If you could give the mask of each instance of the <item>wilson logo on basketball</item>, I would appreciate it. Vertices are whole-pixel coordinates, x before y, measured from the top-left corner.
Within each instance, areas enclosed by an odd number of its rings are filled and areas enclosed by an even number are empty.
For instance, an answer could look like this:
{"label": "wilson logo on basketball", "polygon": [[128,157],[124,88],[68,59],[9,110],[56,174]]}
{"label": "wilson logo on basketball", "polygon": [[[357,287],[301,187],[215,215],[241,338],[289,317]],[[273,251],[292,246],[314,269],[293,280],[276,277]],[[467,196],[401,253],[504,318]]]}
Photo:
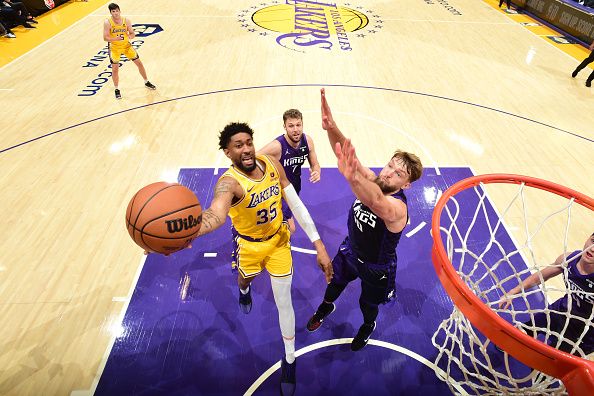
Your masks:
{"label": "wilson logo on basketball", "polygon": [[167,225],[167,229],[169,233],[176,233],[193,228],[201,224],[202,215],[195,218],[190,214],[187,218],[183,218],[171,220],[167,220],[165,221]]}
{"label": "wilson logo on basketball", "polygon": [[264,2],[260,3],[260,7],[254,6],[241,10],[238,14],[238,22],[250,33],[265,37],[273,37],[278,45],[294,51],[302,52],[312,50],[353,51],[352,42],[358,40],[376,33],[382,28],[384,23],[376,13],[367,7],[357,6],[350,3],[339,5],[334,2],[325,2],[321,0],[286,0],[282,2],[274,0],[269,3]]}

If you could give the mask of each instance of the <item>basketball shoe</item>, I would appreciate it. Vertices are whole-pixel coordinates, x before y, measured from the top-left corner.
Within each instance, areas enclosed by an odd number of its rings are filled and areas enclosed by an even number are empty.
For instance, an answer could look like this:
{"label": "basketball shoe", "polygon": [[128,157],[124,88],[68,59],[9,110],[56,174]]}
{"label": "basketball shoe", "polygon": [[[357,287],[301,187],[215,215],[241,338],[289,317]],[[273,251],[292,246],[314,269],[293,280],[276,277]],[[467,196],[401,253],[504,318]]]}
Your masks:
{"label": "basketball shoe", "polygon": [[334,303],[330,303],[322,302],[322,303],[312,317],[308,321],[306,327],[308,331],[312,332],[318,329],[321,325],[325,318],[331,314],[336,308]]}
{"label": "basketball shoe", "polygon": [[121,93],[119,89],[115,89],[115,98],[117,99],[121,99]]}
{"label": "basketball shoe", "polygon": [[156,90],[156,86],[155,86],[149,81],[148,80],[145,84],[145,88],[146,87],[152,90]]}
{"label": "basketball shoe", "polygon": [[244,314],[249,314],[252,308],[251,287],[252,286],[248,286],[248,291],[245,295],[239,289],[239,304],[241,309]]}
{"label": "basketball shoe", "polygon": [[360,328],[357,334],[354,338],[351,344],[351,351],[357,351],[363,348],[368,342],[372,333],[376,329],[376,324],[375,320],[372,324],[368,324],[364,323]]}
{"label": "basketball shoe", "polygon": [[296,360],[290,365],[283,356],[281,364],[281,376],[280,387],[281,395],[286,396],[290,396],[294,395],[296,387]]}

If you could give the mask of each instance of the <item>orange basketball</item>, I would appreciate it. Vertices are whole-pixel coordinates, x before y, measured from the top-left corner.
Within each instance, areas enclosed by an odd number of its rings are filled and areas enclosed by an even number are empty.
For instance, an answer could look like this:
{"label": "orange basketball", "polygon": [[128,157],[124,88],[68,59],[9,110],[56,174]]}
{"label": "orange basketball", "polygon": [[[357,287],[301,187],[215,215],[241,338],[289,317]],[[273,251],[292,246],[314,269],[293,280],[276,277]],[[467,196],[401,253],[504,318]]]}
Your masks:
{"label": "orange basketball", "polygon": [[135,243],[148,252],[155,252],[163,254],[169,254],[187,247],[196,236],[200,229],[202,217],[202,209],[199,201],[195,194],[185,186],[175,183],[158,182],[146,186],[136,193],[128,205],[126,213],[126,222],[128,231]]}

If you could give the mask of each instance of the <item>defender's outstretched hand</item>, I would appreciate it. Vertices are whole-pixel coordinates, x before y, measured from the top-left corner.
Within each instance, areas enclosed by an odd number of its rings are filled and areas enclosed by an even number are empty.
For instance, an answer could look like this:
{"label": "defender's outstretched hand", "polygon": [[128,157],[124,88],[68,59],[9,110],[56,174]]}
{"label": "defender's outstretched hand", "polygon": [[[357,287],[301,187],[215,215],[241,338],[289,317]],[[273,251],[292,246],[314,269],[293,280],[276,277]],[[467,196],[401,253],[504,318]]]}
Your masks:
{"label": "defender's outstretched hand", "polygon": [[341,147],[341,143],[336,143],[335,148],[335,153],[337,157],[338,161],[338,168],[341,174],[350,182],[355,181],[359,174],[359,170],[361,165],[356,155],[355,149],[350,140],[351,139],[346,139]]}
{"label": "defender's outstretched hand", "polygon": [[512,301],[511,297],[507,294],[503,295],[498,302],[498,305],[500,309],[506,309],[510,307]]}
{"label": "defender's outstretched hand", "polygon": [[323,88],[320,90],[321,94],[321,105],[322,123],[322,127],[324,130],[328,130],[337,126],[334,120],[330,109],[325,96],[325,89]]}

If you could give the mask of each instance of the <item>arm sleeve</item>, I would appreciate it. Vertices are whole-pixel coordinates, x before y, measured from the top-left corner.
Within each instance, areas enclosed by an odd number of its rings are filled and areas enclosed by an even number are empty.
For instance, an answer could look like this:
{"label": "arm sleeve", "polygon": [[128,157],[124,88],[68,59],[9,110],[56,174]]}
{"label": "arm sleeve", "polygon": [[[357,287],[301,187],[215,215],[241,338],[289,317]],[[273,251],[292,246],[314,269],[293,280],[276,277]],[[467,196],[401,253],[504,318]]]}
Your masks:
{"label": "arm sleeve", "polygon": [[294,215],[297,221],[304,231],[312,243],[320,239],[320,238],[315,225],[307,209],[297,194],[293,186],[291,184],[283,189],[286,201]]}

